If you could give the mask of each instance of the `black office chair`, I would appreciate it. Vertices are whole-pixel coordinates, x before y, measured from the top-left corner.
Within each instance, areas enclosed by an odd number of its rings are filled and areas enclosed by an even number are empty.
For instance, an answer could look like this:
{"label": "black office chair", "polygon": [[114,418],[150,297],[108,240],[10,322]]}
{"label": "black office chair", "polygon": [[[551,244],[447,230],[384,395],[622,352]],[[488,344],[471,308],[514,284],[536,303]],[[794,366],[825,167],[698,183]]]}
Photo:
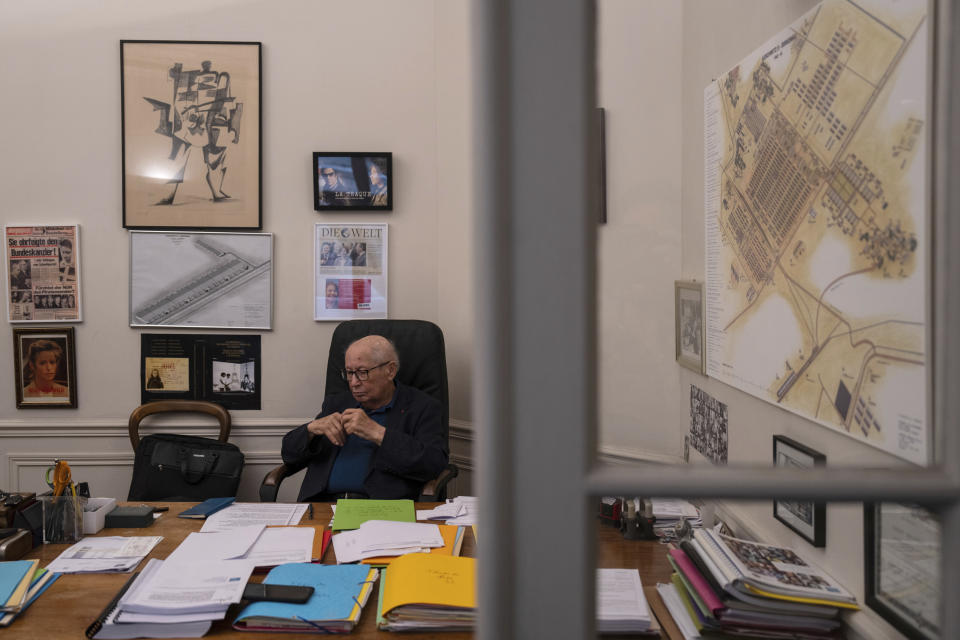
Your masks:
{"label": "black office chair", "polygon": [[[354,340],[370,335],[381,335],[394,342],[401,362],[396,381],[420,390],[436,398],[442,404],[442,417],[444,432],[449,433],[449,400],[444,338],[441,329],[431,322],[418,320],[385,320],[354,320],[343,322],[337,326],[332,337],[328,357],[325,391],[325,396],[350,391],[347,382],[342,379],[340,372],[343,368],[346,349]],[[282,464],[266,474],[259,490],[261,502],[275,502],[283,479],[300,471],[305,465],[293,466]],[[444,501],[447,496],[446,487],[450,480],[458,476],[459,470],[455,464],[449,464],[437,477],[425,484],[418,499],[422,501]]]}
{"label": "black office chair", "polygon": [[[244,463],[244,455],[236,446],[228,442],[231,426],[230,414],[225,408],[212,402],[185,400],[162,400],[141,405],[132,412],[128,424],[130,441],[135,453],[133,474],[127,500],[132,501],[164,501],[168,502],[199,501],[210,498],[236,496]],[[155,413],[207,413],[219,422],[219,436],[217,440],[195,436],[161,433],[140,438],[140,424],[147,417]]]}

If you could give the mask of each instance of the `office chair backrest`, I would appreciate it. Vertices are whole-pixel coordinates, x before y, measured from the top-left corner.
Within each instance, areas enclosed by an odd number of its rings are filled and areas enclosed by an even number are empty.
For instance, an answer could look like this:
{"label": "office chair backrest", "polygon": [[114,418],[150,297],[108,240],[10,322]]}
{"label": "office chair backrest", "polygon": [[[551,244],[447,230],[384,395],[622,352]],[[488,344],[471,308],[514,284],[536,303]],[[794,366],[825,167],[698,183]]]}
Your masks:
{"label": "office chair backrest", "polygon": [[449,424],[449,401],[444,337],[441,329],[433,323],[421,320],[404,320],[385,319],[381,320],[352,320],[343,322],[337,326],[332,337],[329,351],[325,390],[325,395],[329,395],[349,391],[348,383],[342,379],[340,372],[343,368],[346,349],[355,340],[370,335],[381,335],[393,341],[397,349],[400,363],[397,379],[400,383],[416,388],[431,395],[441,402],[443,409],[442,419],[445,431]]}

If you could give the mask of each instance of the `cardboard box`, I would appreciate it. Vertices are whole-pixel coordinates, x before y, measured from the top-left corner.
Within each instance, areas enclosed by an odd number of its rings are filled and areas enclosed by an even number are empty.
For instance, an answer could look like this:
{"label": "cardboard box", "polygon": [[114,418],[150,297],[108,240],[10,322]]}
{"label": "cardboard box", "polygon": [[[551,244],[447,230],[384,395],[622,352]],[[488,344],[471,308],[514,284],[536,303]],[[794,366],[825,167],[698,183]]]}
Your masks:
{"label": "cardboard box", "polygon": [[106,514],[113,510],[116,506],[116,499],[112,498],[90,498],[83,513],[83,534],[95,534],[104,528]]}

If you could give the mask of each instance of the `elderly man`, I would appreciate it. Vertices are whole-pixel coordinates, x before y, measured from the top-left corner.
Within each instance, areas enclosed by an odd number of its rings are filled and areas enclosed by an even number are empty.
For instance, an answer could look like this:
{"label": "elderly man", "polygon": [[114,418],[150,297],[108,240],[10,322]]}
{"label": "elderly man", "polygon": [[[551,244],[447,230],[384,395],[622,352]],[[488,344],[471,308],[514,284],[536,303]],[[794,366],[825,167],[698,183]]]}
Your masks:
{"label": "elderly man", "polygon": [[367,497],[381,499],[416,498],[423,484],[438,475],[448,462],[448,446],[442,418],[442,406],[436,399],[416,389],[394,382],[400,365],[394,345],[383,336],[371,335],[355,341],[347,349],[342,374],[351,391],[327,397],[320,413],[315,420],[294,429],[284,436],[281,453],[284,463],[295,466],[307,465],[307,471],[298,496],[298,501],[331,501],[341,497]]}

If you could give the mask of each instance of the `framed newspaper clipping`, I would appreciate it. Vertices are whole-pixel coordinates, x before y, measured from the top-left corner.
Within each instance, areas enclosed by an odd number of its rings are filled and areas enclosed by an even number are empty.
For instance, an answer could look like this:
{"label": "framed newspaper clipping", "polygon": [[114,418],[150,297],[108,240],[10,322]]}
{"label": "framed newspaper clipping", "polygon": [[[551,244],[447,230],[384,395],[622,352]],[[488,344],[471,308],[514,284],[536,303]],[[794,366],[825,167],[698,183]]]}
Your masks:
{"label": "framed newspaper clipping", "polygon": [[77,322],[82,320],[80,293],[79,247],[79,225],[35,225],[25,226],[7,225],[5,229],[7,281],[9,285],[7,300],[8,319],[10,323],[47,322]]}
{"label": "framed newspaper clipping", "polygon": [[[773,500],[773,514],[776,519],[801,536],[815,547],[824,547],[826,543],[826,506],[824,502],[802,501],[787,501]],[[811,469],[826,465],[826,456],[792,439],[782,435],[774,435],[773,440],[773,452],[774,466],[793,468]]]}
{"label": "framed newspaper clipping", "polygon": [[227,42],[124,40],[120,42],[123,191],[123,227],[131,229],[261,229],[261,44],[257,42]]}
{"label": "framed newspaper clipping", "polygon": [[15,327],[13,331],[14,351],[14,377],[17,408],[77,408],[77,398],[75,340],[73,327]]}
{"label": "framed newspaper clipping", "polygon": [[315,228],[314,292],[315,306],[314,319],[318,321],[356,319],[375,319],[387,317],[388,248],[388,224],[330,224],[316,223]]}
{"label": "framed newspaper clipping", "polygon": [[942,565],[940,521],[935,514],[917,505],[885,502],[864,504],[865,603],[906,636],[914,640],[937,640],[941,638],[939,613],[941,608],[940,571],[948,569]]}
{"label": "framed newspaper clipping", "polygon": [[270,233],[188,232],[131,231],[130,236],[130,326],[253,329],[270,329],[272,320],[272,271],[273,237]]}
{"label": "framed newspaper clipping", "polygon": [[703,289],[702,283],[691,281],[675,281],[675,329],[676,359],[678,363],[685,367],[705,375],[705,352]]}

